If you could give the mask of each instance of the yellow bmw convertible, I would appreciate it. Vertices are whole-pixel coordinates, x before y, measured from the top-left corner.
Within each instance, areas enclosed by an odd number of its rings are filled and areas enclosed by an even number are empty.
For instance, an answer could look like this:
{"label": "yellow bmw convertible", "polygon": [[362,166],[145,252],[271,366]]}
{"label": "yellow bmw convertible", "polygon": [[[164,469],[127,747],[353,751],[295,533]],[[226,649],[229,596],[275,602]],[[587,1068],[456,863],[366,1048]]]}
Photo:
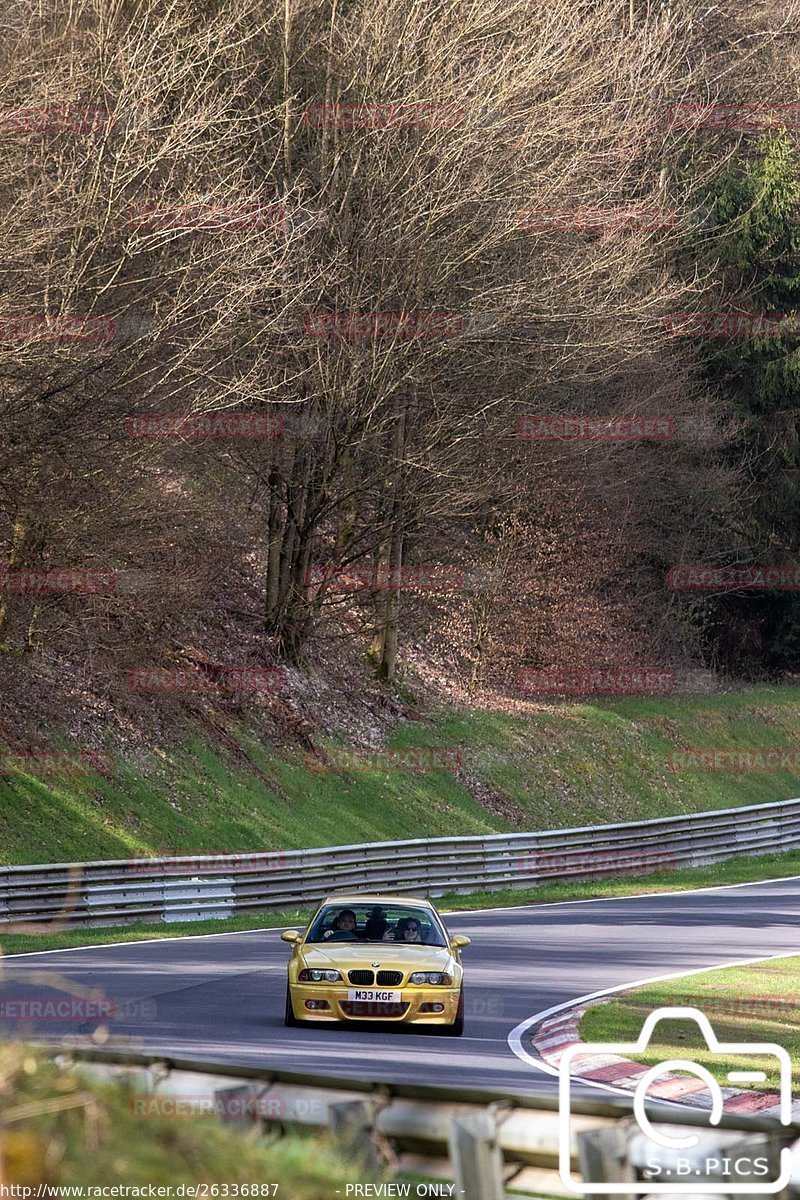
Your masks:
{"label": "yellow bmw convertible", "polygon": [[304,933],[289,929],[280,936],[293,947],[288,966],[285,1024],[290,1027],[315,1022],[380,1020],[407,1024],[440,1026],[443,1033],[460,1037],[464,1028],[463,970],[460,959],[461,950],[471,942],[465,935],[450,936],[432,905],[427,900],[364,895],[338,895],[324,899]]}

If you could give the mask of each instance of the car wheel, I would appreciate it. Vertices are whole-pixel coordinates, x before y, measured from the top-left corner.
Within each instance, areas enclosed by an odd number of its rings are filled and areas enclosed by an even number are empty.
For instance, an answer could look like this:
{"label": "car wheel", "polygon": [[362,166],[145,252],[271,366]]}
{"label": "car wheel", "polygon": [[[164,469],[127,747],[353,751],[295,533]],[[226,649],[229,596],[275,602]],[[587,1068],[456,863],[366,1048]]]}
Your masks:
{"label": "car wheel", "polygon": [[286,999],[284,1025],[287,1027],[297,1027],[300,1023],[294,1014],[291,1001],[290,989],[287,982]]}
{"label": "car wheel", "polygon": [[447,1036],[459,1037],[463,1035],[464,1029],[464,990],[462,986],[459,1000],[456,1017],[454,1021],[451,1025],[442,1027],[442,1032]]}

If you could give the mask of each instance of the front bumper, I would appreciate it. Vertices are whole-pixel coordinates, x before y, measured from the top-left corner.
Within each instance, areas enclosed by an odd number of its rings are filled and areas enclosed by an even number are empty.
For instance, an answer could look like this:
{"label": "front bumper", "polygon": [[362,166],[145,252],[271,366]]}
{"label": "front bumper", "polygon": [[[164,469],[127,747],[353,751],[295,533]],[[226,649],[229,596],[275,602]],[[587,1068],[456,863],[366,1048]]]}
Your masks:
{"label": "front bumper", "polygon": [[[341,984],[322,984],[290,983],[289,988],[293,1012],[296,1019],[310,1022],[371,1021],[434,1025],[450,1025],[456,1020],[461,987],[410,986],[393,989],[401,992],[400,1006],[348,1002],[349,986]],[[327,1003],[328,1009],[307,1008],[307,1001]],[[442,1011],[421,1011],[427,1005],[442,1005]]]}

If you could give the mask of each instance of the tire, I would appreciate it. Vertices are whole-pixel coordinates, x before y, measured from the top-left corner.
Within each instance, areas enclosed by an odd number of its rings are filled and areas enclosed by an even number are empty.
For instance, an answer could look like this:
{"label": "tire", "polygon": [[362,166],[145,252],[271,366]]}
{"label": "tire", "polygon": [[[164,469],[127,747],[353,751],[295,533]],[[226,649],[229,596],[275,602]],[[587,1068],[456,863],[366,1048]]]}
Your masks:
{"label": "tire", "polygon": [[442,1031],[445,1036],[458,1037],[462,1036],[464,1032],[464,990],[462,986],[459,1000],[456,1017],[454,1021],[451,1025],[442,1027]]}
{"label": "tire", "polygon": [[289,986],[287,982],[286,999],[284,1025],[291,1028],[296,1027],[302,1023],[294,1016],[291,999]]}

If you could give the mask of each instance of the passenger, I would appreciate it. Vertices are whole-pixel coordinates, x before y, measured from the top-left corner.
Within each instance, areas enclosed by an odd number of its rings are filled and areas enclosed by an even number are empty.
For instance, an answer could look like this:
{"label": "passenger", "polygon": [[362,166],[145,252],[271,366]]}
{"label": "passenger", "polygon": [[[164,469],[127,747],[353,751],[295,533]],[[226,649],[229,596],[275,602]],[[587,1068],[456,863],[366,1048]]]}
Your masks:
{"label": "passenger", "polygon": [[383,909],[376,905],[371,911],[365,923],[364,935],[366,940],[373,941],[379,941],[383,939],[388,927],[388,923],[384,915]]}
{"label": "passenger", "polygon": [[398,922],[394,940],[406,943],[422,943],[423,939],[420,923],[418,919],[410,917],[405,917]]}

